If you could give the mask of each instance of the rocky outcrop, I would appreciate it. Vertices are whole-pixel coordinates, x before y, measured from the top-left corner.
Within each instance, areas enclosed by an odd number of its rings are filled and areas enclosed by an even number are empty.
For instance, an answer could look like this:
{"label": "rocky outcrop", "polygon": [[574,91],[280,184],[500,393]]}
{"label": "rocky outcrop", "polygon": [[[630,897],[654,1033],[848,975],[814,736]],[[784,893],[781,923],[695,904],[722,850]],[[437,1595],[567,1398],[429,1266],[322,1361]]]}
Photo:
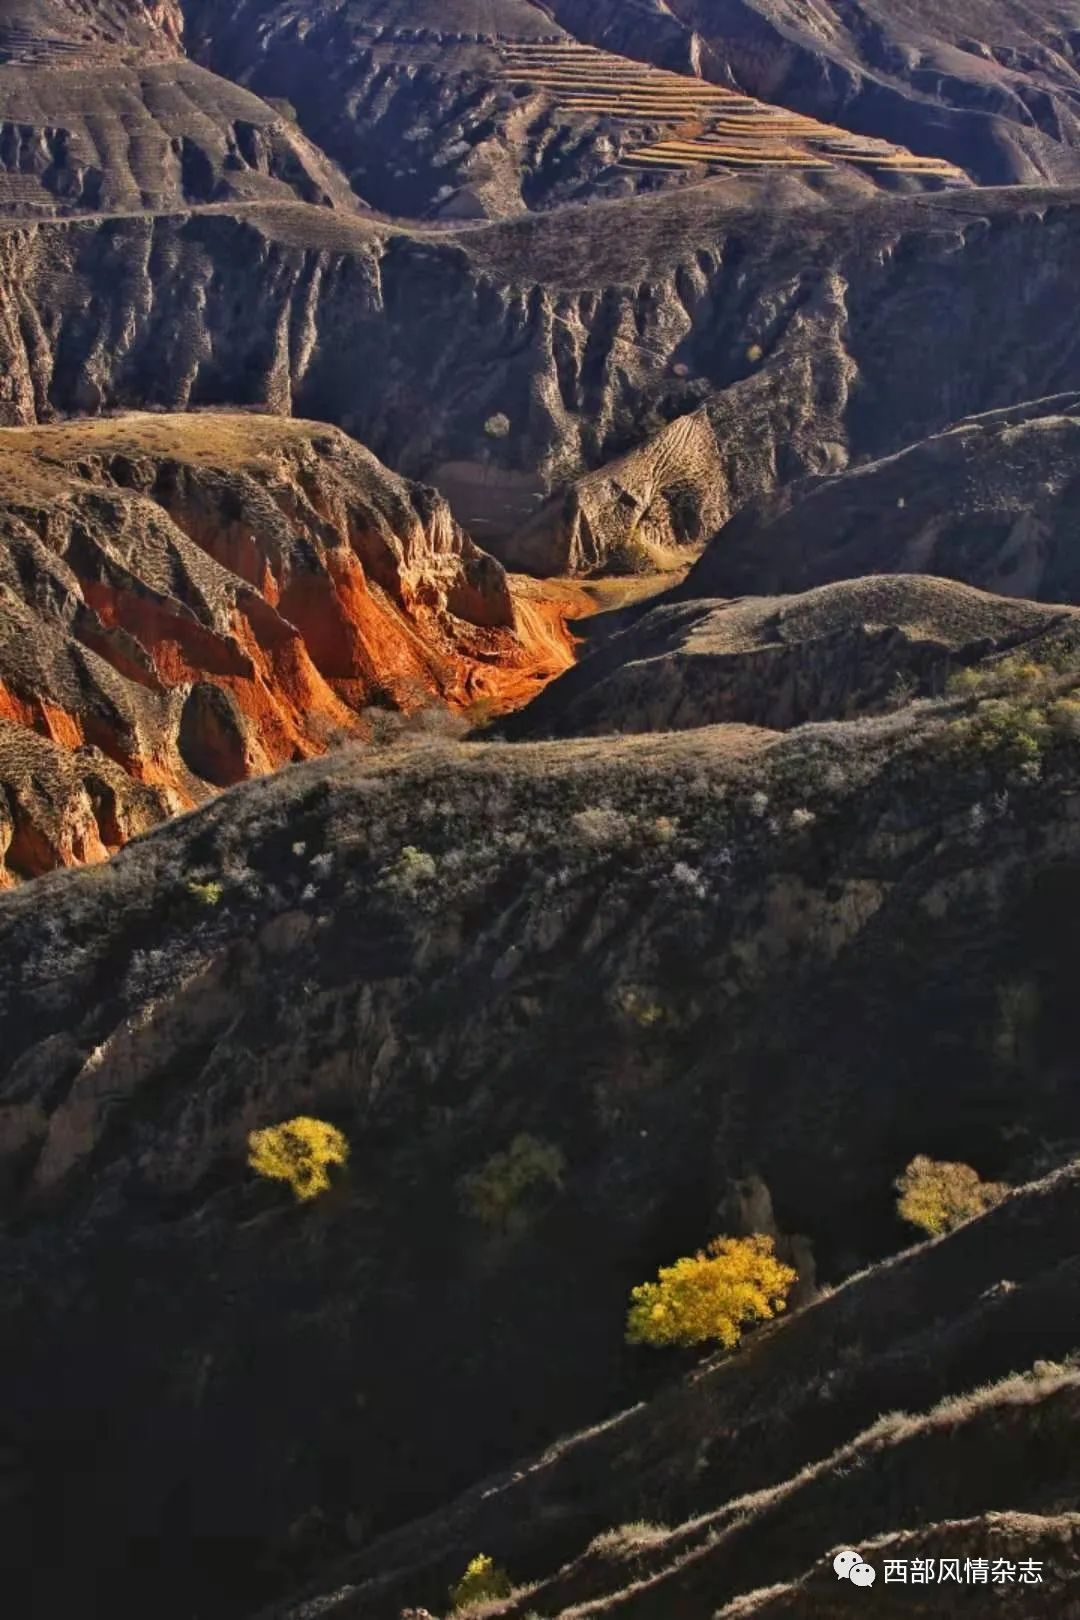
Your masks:
{"label": "rocky outcrop", "polygon": [[[431,702],[462,709],[484,698],[496,709],[523,698],[572,655],[561,619],[574,605],[553,603],[546,627],[541,606],[523,593],[521,615],[501,566],[470,543],[433,490],[403,482],[338,430],[302,421],[208,414],[185,417],[138,415],[1,434],[0,717],[8,723],[0,770],[11,830],[6,871],[22,876],[104,854],[169,811],[187,808],[218,788],[325,750],[335,741],[372,735],[361,711],[374,702],[409,712]],[[12,738],[12,726],[35,733],[34,744]]]}
{"label": "rocky outcrop", "polygon": [[1043,647],[1080,637],[1080,613],[991,596],[936,578],[902,575],[854,580],[787,597],[759,596],[724,604],[699,600],[655,607],[632,626],[606,640],[507,725],[514,736],[574,736],[688,728],[726,721],[785,730],[797,725],[885,712],[918,696],[943,692],[949,675],[1002,652],[1023,648],[1036,663]]}
{"label": "rocky outcrop", "polygon": [[730,596],[747,591],[794,591],[871,572],[925,571],[1014,596],[1053,602],[1080,602],[1080,563],[1074,542],[1080,517],[1080,398],[1066,394],[967,419],[894,455],[865,463],[837,476],[809,479],[745,507],[720,531],[686,583],[686,595]]}
{"label": "rocky outcrop", "polygon": [[[1074,1031],[1078,794],[1075,727],[1045,731],[1023,767],[952,698],[883,717],[772,732],[724,726],[642,737],[339,752],[232,790],[89,871],[54,874],[0,898],[0,951],[19,971],[0,978],[0,1132],[7,1225],[0,1246],[6,1333],[0,1367],[39,1514],[59,1507],[77,1461],[80,1504],[41,1599],[58,1612],[91,1571],[113,1611],[133,1611],[150,1584],[163,1617],[251,1613],[319,1565],[441,1504],[454,1490],[654,1393],[657,1365],[628,1357],[622,1338],[627,1289],[706,1238],[730,1189],[759,1177],[780,1231],[808,1241],[825,1285],[904,1245],[891,1182],[916,1152],[967,1160],[990,1178],[1023,1182],[1077,1139]],[[909,1289],[867,1280],[858,1311],[844,1288],[762,1341],[749,1385],[731,1362],[686,1396],[718,1401],[715,1430],[689,1416],[651,1463],[644,1414],[595,1436],[627,1441],[623,1461],[593,1472],[576,1444],[565,1453],[576,1505],[564,1517],[514,1506],[562,1469],[530,1468],[444,1527],[321,1588],[394,1573],[361,1612],[442,1604],[447,1565],[486,1549],[522,1577],[546,1577],[619,1520],[717,1510],[735,1494],[795,1479],[909,1396],[927,1404],[1075,1343],[1073,1198],[1056,1224],[1000,1209],[988,1240],[971,1230],[960,1256]],[[351,1141],[350,1172],[310,1210],[245,1169],[247,1131],[301,1113],[333,1121]],[[524,1131],[556,1146],[567,1161],[561,1187],[528,1203],[512,1231],[489,1230],[470,1213],[461,1182]],[[822,1538],[891,1528],[826,1510],[831,1470],[802,1485]],[[1025,1505],[1018,1494],[987,1501],[972,1441],[962,1511]],[[739,1560],[720,1564],[712,1604],[748,1588]],[[798,1543],[777,1578],[797,1578],[829,1542]],[[638,1481],[667,1481],[655,1507],[633,1496]],[[147,1574],[137,1547],[158,1525],[153,1557]],[[929,1450],[917,1478],[943,1482]],[[1025,1290],[986,1295],[1001,1276]],[[436,1323],[441,1377],[429,1376]],[[833,1367],[841,1399],[821,1397]]]}

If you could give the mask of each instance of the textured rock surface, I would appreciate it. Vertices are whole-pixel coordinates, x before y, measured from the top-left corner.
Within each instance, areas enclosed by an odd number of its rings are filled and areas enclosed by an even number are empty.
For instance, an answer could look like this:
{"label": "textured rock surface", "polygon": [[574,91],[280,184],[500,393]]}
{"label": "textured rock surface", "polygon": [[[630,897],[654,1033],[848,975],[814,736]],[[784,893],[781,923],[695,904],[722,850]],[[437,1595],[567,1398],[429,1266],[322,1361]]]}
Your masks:
{"label": "textured rock surface", "polygon": [[[215,789],[322,751],[336,740],[372,734],[360,711],[374,700],[408,711],[435,700],[459,708],[485,698],[496,708],[520,699],[571,656],[558,605],[524,591],[518,605],[502,567],[468,541],[435,491],[401,481],[338,430],[302,421],[207,414],[184,417],[138,415],[0,434],[0,718],[8,722],[0,749],[0,795],[8,797],[8,870],[23,876],[77,860],[98,858],[168,810],[186,809]],[[26,727],[68,755],[13,737],[11,727]]]}
{"label": "textured rock surface", "polygon": [[783,730],[810,721],[838,720],[888,710],[901,697],[942,691],[950,673],[1002,651],[1024,647],[1036,661],[1041,645],[1080,631],[1080,612],[1006,600],[938,579],[900,575],[847,582],[788,597],[754,596],[729,604],[697,600],[655,607],[633,626],[612,637],[549,688],[509,724],[514,736],[577,735],[678,729],[729,721]]}
{"label": "textured rock surface", "polygon": [[1072,393],[966,420],[893,456],[865,463],[835,477],[810,480],[743,508],[717,536],[686,584],[687,594],[732,596],[747,590],[797,591],[828,581],[874,572],[923,571],[962,580],[989,590],[1047,601],[1080,601],[1080,556],[1076,541],[1080,516],[1080,400]]}

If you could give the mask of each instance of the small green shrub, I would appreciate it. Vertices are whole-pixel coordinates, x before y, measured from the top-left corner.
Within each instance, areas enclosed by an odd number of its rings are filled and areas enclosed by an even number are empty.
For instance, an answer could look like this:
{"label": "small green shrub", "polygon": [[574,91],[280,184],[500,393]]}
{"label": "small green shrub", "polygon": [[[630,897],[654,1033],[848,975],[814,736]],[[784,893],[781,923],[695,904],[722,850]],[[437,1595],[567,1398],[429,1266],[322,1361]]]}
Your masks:
{"label": "small green shrub", "polygon": [[541,1188],[561,1189],[566,1159],[557,1146],[526,1133],[519,1133],[507,1149],[494,1154],[481,1169],[463,1178],[460,1187],[463,1202],[468,1212],[486,1225],[498,1229],[507,1230],[529,1194]]}
{"label": "small green shrub", "polygon": [[208,909],[216,907],[222,900],[224,893],[224,885],[217,881],[199,882],[191,879],[186,886],[186,890],[189,896],[199,905]]}
{"label": "small green shrub", "polygon": [[449,1594],[454,1614],[458,1613],[475,1604],[507,1597],[513,1592],[512,1583],[506,1570],[493,1562],[491,1557],[481,1554],[471,1559],[461,1579],[450,1590]]}
{"label": "small green shrub", "polygon": [[406,845],[400,852],[397,861],[385,870],[380,881],[383,888],[406,898],[414,899],[436,879],[438,870],[434,857],[425,851],[413,845]]}
{"label": "small green shrub", "polygon": [[656,996],[645,987],[638,985],[625,985],[616,992],[615,1001],[621,1013],[639,1028],[645,1030],[653,1028],[663,1022],[665,1015],[664,1005]]}
{"label": "small green shrub", "polygon": [[1011,766],[1037,765],[1050,735],[1045,711],[1036,704],[1000,698],[984,702],[972,714],[954,722],[947,730],[947,740],[961,752],[975,756],[996,757]]}

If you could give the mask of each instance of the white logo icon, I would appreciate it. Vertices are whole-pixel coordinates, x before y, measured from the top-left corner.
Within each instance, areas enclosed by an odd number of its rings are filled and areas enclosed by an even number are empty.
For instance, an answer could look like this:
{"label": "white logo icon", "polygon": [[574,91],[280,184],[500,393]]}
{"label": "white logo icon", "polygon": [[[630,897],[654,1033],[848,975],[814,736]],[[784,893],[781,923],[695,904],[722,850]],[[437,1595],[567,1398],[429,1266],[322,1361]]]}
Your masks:
{"label": "white logo icon", "polygon": [[833,1567],[838,1579],[849,1579],[854,1586],[867,1587],[872,1586],[876,1578],[876,1570],[862,1559],[862,1555],[855,1550],[847,1549],[837,1554],[833,1561]]}

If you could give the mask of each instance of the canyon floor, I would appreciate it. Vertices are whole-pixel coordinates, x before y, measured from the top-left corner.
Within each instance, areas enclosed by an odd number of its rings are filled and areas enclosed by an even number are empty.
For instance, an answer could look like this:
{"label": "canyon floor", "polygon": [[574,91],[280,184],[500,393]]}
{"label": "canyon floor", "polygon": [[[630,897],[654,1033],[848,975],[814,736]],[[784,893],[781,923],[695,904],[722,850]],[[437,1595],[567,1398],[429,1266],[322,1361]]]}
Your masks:
{"label": "canyon floor", "polygon": [[[0,0],[0,1569],[12,1614],[109,1620],[683,1620],[1080,1616],[1080,1106],[1075,979],[1080,937],[1080,7],[1078,0],[806,0],[39,0]],[[727,1347],[628,1343],[630,1290],[719,1237],[769,1239],[793,1276],[788,1309]],[[339,1144],[320,1196],[302,1200],[252,1163],[251,1135],[301,1117]],[[994,1195],[930,1232],[903,1218],[896,1181],[923,1156],[983,1179]],[[869,1596],[832,1567],[848,1548],[876,1574]]]}

